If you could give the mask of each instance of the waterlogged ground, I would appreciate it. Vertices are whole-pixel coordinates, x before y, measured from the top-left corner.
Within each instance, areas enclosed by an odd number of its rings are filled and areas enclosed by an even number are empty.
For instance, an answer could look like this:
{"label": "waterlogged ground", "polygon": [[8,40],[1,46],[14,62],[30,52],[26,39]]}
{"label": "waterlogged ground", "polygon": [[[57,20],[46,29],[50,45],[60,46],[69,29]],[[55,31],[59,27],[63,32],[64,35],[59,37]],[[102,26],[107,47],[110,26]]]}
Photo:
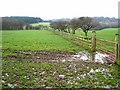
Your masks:
{"label": "waterlogged ground", "polygon": [[[83,60],[78,60],[78,58],[75,59],[76,56],[72,53],[60,52],[56,52],[40,51],[42,52],[36,51],[35,52],[29,51],[14,51],[18,57],[12,56],[5,56],[3,57],[2,66],[2,82],[3,88],[42,88],[40,87],[49,88],[59,87],[68,88],[118,88],[118,66],[112,64],[93,62],[86,62]],[[74,59],[70,58],[67,57],[73,56]]]}

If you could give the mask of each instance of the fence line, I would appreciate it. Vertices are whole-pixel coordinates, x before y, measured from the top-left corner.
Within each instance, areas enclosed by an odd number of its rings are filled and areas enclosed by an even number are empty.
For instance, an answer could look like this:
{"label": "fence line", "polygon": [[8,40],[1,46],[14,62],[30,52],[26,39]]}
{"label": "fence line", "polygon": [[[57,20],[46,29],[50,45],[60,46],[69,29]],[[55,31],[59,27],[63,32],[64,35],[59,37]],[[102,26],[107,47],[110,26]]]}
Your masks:
{"label": "fence line", "polygon": [[[106,45],[101,43],[102,42],[98,42],[96,43],[102,47],[106,47]],[[111,46],[107,46],[110,48],[114,49],[113,45]]]}
{"label": "fence line", "polygon": [[90,37],[80,36],[64,32],[57,31],[53,31],[54,33],[62,36],[65,38],[70,39],[75,43],[83,47],[88,47],[84,49],[86,49],[90,51],[92,56],[92,60],[96,59],[95,58],[95,55],[96,51],[100,51],[110,55],[112,56],[110,58],[116,62],[118,64],[120,64],[120,61],[118,60],[119,56],[119,52],[120,53],[118,49],[120,45],[118,43],[118,35],[116,35],[115,40],[115,41],[106,40],[98,38],[96,38],[96,32],[94,31],[92,32],[92,36]]}
{"label": "fence line", "polygon": [[116,34],[115,39],[115,59],[117,64],[120,65],[120,55],[119,57],[120,53],[120,43],[118,41],[118,36],[119,38],[118,34]]}
{"label": "fence line", "polygon": [[99,39],[101,38],[96,38],[96,40],[98,40],[111,43],[115,44],[115,42],[109,40]]}
{"label": "fence line", "polygon": [[89,37],[86,38],[85,36],[80,36],[68,33],[64,32],[57,31],[53,31],[54,33],[59,35],[67,39],[71,40],[75,43],[83,47],[88,50],[90,50],[89,45],[90,43],[91,45],[91,38]]}

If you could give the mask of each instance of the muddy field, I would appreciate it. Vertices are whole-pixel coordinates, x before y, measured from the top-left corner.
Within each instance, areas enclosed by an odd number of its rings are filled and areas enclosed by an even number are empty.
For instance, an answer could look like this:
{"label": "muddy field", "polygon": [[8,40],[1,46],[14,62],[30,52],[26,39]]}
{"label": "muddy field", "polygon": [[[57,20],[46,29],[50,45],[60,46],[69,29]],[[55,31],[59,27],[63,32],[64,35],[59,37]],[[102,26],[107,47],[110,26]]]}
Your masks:
{"label": "muddy field", "polygon": [[47,88],[53,88],[57,87],[70,88],[111,88],[117,88],[118,86],[118,73],[117,71],[118,67],[113,64],[102,63],[100,62],[90,61],[80,60],[80,56],[78,56],[83,54],[74,53],[62,52],[58,52],[40,51],[14,51],[12,52],[16,55],[3,57],[3,71],[2,78],[3,88],[42,88],[40,87]]}

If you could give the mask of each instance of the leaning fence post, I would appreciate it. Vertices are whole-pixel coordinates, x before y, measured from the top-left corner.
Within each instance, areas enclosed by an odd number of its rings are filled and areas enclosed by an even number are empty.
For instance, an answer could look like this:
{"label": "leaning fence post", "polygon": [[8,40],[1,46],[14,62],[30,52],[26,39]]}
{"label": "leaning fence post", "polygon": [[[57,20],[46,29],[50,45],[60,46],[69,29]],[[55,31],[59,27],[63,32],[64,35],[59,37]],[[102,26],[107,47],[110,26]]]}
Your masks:
{"label": "leaning fence post", "polygon": [[91,52],[92,60],[95,60],[96,48],[96,32],[94,30],[92,33],[92,39],[91,43],[92,41],[92,45]]}
{"label": "leaning fence post", "polygon": [[119,56],[120,52],[119,51],[120,47],[118,46],[120,46],[118,40],[118,34],[116,34],[115,39],[115,61],[119,66],[120,62],[119,59],[120,57]]}

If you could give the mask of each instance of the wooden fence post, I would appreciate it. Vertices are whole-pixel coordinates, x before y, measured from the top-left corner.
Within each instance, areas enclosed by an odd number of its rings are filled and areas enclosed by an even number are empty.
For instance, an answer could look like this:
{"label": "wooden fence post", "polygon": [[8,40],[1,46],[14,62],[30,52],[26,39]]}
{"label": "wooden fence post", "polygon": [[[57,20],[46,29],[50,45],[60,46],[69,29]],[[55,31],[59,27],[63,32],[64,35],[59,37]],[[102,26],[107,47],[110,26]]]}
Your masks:
{"label": "wooden fence post", "polygon": [[96,48],[96,32],[94,30],[92,33],[92,41],[90,42],[92,42],[91,55],[92,58],[90,59],[95,60]]}
{"label": "wooden fence post", "polygon": [[119,57],[120,53],[119,50],[120,52],[120,46],[118,40],[118,34],[116,34],[115,39],[115,64],[116,62],[119,66],[120,64],[120,59],[119,61],[120,57],[120,55]]}

